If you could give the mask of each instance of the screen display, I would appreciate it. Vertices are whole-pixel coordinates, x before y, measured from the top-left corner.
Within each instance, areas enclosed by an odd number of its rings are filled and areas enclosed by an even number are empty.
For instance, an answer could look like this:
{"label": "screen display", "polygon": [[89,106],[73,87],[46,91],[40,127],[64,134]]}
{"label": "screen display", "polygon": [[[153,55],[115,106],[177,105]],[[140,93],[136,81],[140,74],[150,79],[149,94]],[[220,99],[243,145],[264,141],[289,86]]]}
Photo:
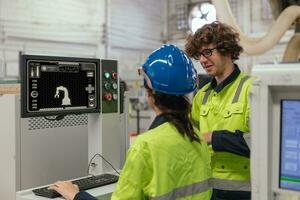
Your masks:
{"label": "screen display", "polygon": [[300,191],[300,100],[281,100],[281,125],[280,129],[281,133],[280,147],[280,170],[279,183],[279,187],[283,189],[295,190]]}
{"label": "screen display", "polygon": [[99,59],[82,58],[60,57],[41,56],[31,55],[21,55],[21,85],[22,117],[28,117],[54,115],[79,114],[83,113],[98,112],[100,111],[99,87]]}

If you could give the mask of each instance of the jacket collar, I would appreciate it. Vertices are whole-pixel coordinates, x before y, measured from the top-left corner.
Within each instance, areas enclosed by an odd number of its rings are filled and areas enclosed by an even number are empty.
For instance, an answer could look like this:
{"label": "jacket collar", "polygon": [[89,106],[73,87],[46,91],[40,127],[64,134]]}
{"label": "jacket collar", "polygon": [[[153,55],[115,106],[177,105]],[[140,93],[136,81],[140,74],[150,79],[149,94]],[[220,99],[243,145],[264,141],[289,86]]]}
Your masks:
{"label": "jacket collar", "polygon": [[217,85],[217,82],[215,78],[212,79],[210,83],[210,86],[205,90],[207,91],[212,89],[217,92],[219,93],[221,91],[229,84],[233,82],[239,75],[240,74],[240,70],[238,66],[239,65],[234,64],[234,66],[235,66],[233,71],[224,81]]}
{"label": "jacket collar", "polygon": [[152,123],[151,124],[148,130],[149,130],[153,129],[166,122],[167,122],[167,121],[163,115],[161,114],[157,116],[156,116]]}

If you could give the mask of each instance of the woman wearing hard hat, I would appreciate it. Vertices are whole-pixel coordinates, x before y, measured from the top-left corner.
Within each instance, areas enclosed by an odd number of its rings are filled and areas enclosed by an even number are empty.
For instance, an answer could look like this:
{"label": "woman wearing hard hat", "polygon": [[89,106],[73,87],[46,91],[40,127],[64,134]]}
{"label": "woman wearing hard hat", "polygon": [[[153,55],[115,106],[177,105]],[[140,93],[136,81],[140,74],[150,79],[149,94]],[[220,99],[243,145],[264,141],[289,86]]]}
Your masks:
{"label": "woman wearing hard hat", "polygon": [[[211,189],[209,185],[209,181],[211,177],[210,160],[208,150],[205,142],[202,142],[192,126],[190,115],[191,106],[186,94],[193,92],[196,88],[197,73],[190,59],[178,47],[170,45],[165,45],[151,53],[144,65],[139,70],[139,74],[144,76],[144,82],[147,94],[149,104],[156,114],[156,117],[150,126],[149,130],[138,137],[135,142],[130,148],[115,191],[112,196],[112,200],[134,200],[144,199],[163,200],[183,199],[196,200],[209,200],[211,196]],[[62,194],[67,199],[74,200],[79,200],[96,199],[85,192],[79,192],[77,188],[69,182],[60,182],[54,184],[51,188]]]}

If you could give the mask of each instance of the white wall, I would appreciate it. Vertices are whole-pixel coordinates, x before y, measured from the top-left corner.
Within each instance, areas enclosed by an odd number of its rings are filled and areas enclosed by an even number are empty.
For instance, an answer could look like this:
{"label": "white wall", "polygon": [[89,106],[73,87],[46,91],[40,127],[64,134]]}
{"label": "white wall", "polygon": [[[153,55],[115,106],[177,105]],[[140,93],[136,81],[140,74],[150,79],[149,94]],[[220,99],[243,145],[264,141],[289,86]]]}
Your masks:
{"label": "white wall", "polygon": [[117,59],[119,63],[120,76],[126,80],[134,80],[138,79],[137,74],[137,67],[141,66],[149,53],[161,46],[166,35],[165,31],[166,23],[165,17],[166,13],[166,1],[156,0],[146,1],[148,0],[111,0],[109,8],[110,12],[108,18],[108,42],[109,50],[108,57],[111,58]]}
{"label": "white wall", "polygon": [[166,1],[156,0],[149,1],[145,0],[55,0],[51,1],[43,0],[39,1],[33,0],[0,0],[0,79],[6,78],[15,79],[18,75],[18,55],[20,51],[30,54],[41,54],[67,56],[96,57],[106,57],[118,60],[120,68],[120,74],[123,79],[130,80],[137,80],[136,68],[142,64],[149,53],[155,49],[161,46],[166,35]]}
{"label": "white wall", "polygon": [[83,1],[79,0],[42,0],[38,1],[34,0],[0,0],[0,78],[11,78],[15,79],[19,75],[18,68],[18,56],[20,51],[29,54],[37,54],[63,56],[70,56],[93,57],[105,55],[105,48],[103,42],[103,24],[105,24],[106,2],[103,0],[87,0]]}
{"label": "white wall", "polygon": [[[125,80],[129,88],[129,96],[139,97],[144,96],[144,94],[141,89],[143,83],[141,79],[137,74],[137,68],[142,66],[150,52],[160,47],[163,43],[166,37],[166,10],[167,0],[126,0],[110,0],[108,8],[108,23],[107,30],[108,58],[110,58],[118,60],[119,70],[120,77]],[[142,111],[141,114],[140,128],[143,133],[147,129],[151,120],[152,111]],[[131,109],[129,123],[128,125],[130,134],[136,132],[136,112]]]}
{"label": "white wall", "polygon": [[[137,80],[136,68],[142,64],[149,53],[160,46],[164,41],[175,43],[183,48],[187,32],[187,29],[177,30],[179,16],[177,14],[178,8],[187,6],[188,0],[154,0],[150,1],[144,0],[55,0],[51,1],[43,0],[0,0],[0,78],[11,78],[15,79],[18,75],[18,55],[20,51],[27,53],[69,56],[94,57],[105,57],[117,59],[119,63],[121,77],[126,80]],[[228,0],[239,25],[244,32],[256,36],[263,35],[270,27],[274,20],[270,11],[268,0],[256,0],[250,1]],[[277,60],[281,60],[286,44],[293,33],[291,29],[276,47],[262,55],[256,56],[243,55],[239,62],[244,68],[248,68],[257,63]]]}

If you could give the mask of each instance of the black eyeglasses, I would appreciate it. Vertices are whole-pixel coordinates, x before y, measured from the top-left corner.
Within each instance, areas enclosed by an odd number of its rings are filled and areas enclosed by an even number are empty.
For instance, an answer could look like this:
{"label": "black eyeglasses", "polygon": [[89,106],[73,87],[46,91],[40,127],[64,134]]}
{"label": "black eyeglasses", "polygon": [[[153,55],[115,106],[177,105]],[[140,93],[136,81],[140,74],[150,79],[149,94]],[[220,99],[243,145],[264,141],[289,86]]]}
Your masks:
{"label": "black eyeglasses", "polygon": [[195,52],[193,56],[194,59],[199,60],[201,55],[202,55],[207,58],[211,56],[212,56],[213,50],[217,49],[216,48],[215,46],[215,48],[211,48],[205,49],[200,52],[200,51]]}

